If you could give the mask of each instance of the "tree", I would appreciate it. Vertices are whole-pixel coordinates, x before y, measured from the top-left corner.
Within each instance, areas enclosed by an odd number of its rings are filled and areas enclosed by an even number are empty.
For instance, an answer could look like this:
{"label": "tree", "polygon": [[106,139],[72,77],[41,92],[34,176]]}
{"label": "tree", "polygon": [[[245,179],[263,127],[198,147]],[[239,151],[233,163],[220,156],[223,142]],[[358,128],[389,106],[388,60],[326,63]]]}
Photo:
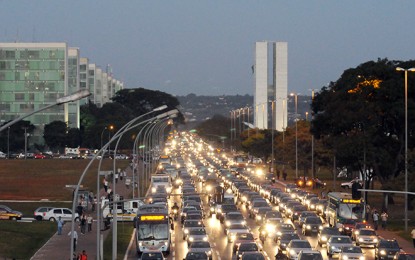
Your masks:
{"label": "tree", "polygon": [[52,149],[62,150],[65,146],[67,143],[67,134],[68,128],[65,122],[61,121],[54,121],[50,123],[45,125],[44,130],[44,134],[43,136],[46,144]]}
{"label": "tree", "polygon": [[272,151],[272,131],[267,129],[263,130],[250,130],[252,129],[245,131],[241,134],[241,141],[242,149],[247,152],[256,157],[264,158],[266,162]]}
{"label": "tree", "polygon": [[[370,61],[351,69],[346,70],[338,80],[325,87],[315,96],[312,106],[314,117],[311,130],[315,137],[322,140],[325,145],[331,149],[336,156],[337,165],[361,172],[368,179],[377,176],[384,187],[402,173],[404,168],[404,144],[405,140],[404,121],[404,98],[403,75],[395,71],[397,66],[407,68],[415,66],[415,62],[390,61],[386,59],[380,59],[376,61]],[[413,75],[409,75],[408,83],[409,91],[408,95],[409,135],[410,139],[408,140],[409,148],[413,150],[415,138],[412,133],[415,128],[415,105],[414,101],[415,87],[415,80]]]}

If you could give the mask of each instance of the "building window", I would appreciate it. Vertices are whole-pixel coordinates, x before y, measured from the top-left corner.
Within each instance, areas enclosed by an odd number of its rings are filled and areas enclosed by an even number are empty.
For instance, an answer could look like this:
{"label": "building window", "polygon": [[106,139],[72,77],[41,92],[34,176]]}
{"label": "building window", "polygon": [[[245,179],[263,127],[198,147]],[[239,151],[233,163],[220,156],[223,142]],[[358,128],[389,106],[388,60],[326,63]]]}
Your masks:
{"label": "building window", "polygon": [[15,101],[24,101],[24,95],[25,97],[24,93],[15,93]]}

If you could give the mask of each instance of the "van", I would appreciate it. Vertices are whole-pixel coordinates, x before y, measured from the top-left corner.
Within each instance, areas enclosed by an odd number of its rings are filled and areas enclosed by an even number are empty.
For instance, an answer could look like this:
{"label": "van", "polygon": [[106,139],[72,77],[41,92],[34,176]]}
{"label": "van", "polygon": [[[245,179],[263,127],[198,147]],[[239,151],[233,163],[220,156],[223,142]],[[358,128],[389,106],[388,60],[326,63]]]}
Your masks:
{"label": "van", "polygon": [[[133,221],[134,218],[137,213],[138,208],[145,203],[141,200],[128,200],[130,201],[119,202],[117,206],[117,216],[119,221],[128,220]],[[112,205],[109,200],[105,198],[101,200],[101,205],[102,215],[105,219],[108,216],[112,218]]]}

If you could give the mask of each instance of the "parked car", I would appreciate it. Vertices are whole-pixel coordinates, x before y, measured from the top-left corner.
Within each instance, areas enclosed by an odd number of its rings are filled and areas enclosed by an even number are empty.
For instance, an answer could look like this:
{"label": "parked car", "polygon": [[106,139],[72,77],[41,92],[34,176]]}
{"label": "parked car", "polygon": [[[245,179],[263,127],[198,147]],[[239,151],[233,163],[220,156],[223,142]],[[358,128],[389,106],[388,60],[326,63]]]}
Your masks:
{"label": "parked car", "polygon": [[0,205],[0,219],[7,220],[19,220],[21,219],[23,214],[21,212],[13,210],[9,207],[4,205]]}
{"label": "parked car", "polygon": [[44,220],[44,216],[45,218],[46,213],[52,209],[54,208],[52,207],[38,207],[34,212],[34,219],[35,219],[39,221]]}
{"label": "parked car", "polygon": [[359,182],[360,182],[361,184],[362,180],[358,178],[356,178],[350,181],[341,183],[341,188],[350,189],[351,189],[354,183]]}
{"label": "parked car", "polygon": [[[71,210],[67,208],[52,208],[52,209],[45,213],[44,215],[44,219],[46,220],[53,221],[51,222],[57,221],[60,216],[62,220],[65,221],[71,221],[72,219],[72,210]],[[79,217],[78,213],[74,213],[75,215],[75,221],[79,221]]]}

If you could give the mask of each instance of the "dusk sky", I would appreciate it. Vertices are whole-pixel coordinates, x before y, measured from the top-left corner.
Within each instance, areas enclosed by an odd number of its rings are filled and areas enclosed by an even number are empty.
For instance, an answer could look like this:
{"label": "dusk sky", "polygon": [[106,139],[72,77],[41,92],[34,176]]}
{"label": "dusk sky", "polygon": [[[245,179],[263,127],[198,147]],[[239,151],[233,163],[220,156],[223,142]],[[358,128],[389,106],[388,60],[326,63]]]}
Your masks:
{"label": "dusk sky", "polygon": [[222,0],[114,1],[107,0],[35,1],[31,0],[5,1],[0,0],[0,42],[66,42],[72,47],[79,47],[82,55],[105,70],[107,64],[111,65],[115,77],[123,81],[130,88],[141,87],[179,95],[194,93],[198,95],[246,94],[253,95],[253,76],[251,68],[254,62],[254,47],[256,41],[288,41],[288,91],[311,95],[309,89],[319,89],[328,82],[337,80],[343,71],[367,61],[382,58],[394,60],[412,60],[415,54],[415,1],[359,0],[338,1],[296,0],[284,1],[270,0],[234,1]]}

